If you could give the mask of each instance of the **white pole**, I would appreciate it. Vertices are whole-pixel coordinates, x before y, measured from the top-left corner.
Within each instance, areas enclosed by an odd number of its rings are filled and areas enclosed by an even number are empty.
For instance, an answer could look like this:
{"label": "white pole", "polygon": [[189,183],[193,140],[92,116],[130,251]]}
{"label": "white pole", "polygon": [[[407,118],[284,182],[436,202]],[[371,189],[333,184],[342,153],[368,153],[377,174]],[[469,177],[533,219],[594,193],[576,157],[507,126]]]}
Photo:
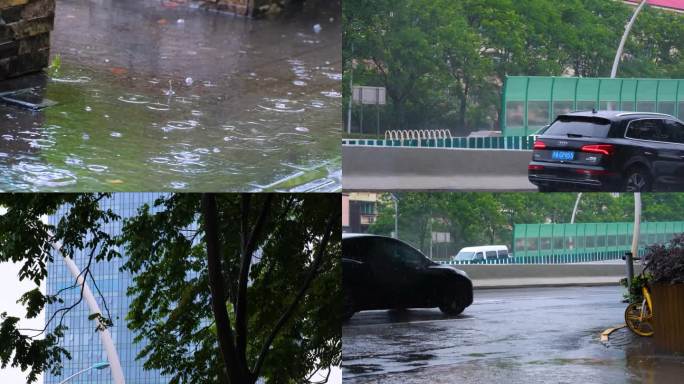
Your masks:
{"label": "white pole", "polygon": [[582,192],[579,192],[577,196],[577,197],[572,214],[570,223],[573,224],[574,224],[576,216],[578,209],[579,204],[582,196]]}
{"label": "white pole", "polygon": [[634,258],[638,258],[638,252],[640,232],[640,222],[642,206],[641,201],[641,193],[637,192],[638,193],[634,193],[634,227],[632,243],[631,251]]}
{"label": "white pole", "polygon": [[[102,326],[98,319],[95,320],[98,326],[98,332],[108,358],[114,384],[125,384],[125,379],[117,351],[110,333],[109,329]],[[51,245],[54,250],[60,253],[62,257],[73,277],[77,279],[78,284],[82,286],[83,291],[83,295],[90,309],[91,314],[102,313],[96,300],[79,269],[73,260],[65,256],[61,251],[62,245],[60,242],[52,242]],[[54,236],[51,232],[47,232],[50,237]]]}
{"label": "white pole", "polygon": [[642,1],[635,11],[632,17],[628,23],[626,27],[623,35],[620,42],[614,61],[611,72],[611,79],[616,77],[618,67],[628,35],[638,15],[647,2],[647,0],[642,0]]}
{"label": "white pole", "polygon": [[351,51],[352,56],[350,59],[350,93],[351,91],[349,102],[348,110],[347,133],[351,135],[351,125],[352,111],[353,89],[353,55],[354,47],[353,49],[353,44],[352,42]]}
{"label": "white pole", "polygon": [[[638,15],[647,3],[647,0],[643,0],[636,9],[625,29],[625,31],[620,42],[614,61],[611,72],[611,78],[615,78],[620,61],[627,38],[632,27],[635,22]],[[631,249],[633,257],[638,257],[638,249],[640,233],[641,205],[641,196],[639,192],[634,193],[635,214],[634,219],[634,227],[632,243],[632,247]]]}

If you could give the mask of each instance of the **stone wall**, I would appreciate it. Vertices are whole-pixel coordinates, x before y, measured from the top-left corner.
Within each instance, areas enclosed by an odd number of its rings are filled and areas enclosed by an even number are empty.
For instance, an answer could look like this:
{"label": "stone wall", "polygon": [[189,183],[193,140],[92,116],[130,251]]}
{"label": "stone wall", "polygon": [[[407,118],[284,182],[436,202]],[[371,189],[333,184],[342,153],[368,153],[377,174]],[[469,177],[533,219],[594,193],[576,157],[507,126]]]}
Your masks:
{"label": "stone wall", "polygon": [[0,0],[0,80],[39,71],[48,66],[49,60],[50,34],[54,24],[55,0]]}

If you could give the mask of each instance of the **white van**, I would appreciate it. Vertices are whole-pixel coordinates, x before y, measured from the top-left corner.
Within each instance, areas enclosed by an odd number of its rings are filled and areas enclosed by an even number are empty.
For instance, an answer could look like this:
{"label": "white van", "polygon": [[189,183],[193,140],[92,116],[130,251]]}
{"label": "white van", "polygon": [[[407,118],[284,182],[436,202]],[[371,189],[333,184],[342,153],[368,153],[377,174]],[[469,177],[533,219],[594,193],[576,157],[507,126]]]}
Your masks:
{"label": "white van", "polygon": [[488,260],[507,259],[509,256],[509,251],[506,245],[490,245],[486,246],[464,247],[451,259],[454,261],[469,261],[474,263],[481,262]]}

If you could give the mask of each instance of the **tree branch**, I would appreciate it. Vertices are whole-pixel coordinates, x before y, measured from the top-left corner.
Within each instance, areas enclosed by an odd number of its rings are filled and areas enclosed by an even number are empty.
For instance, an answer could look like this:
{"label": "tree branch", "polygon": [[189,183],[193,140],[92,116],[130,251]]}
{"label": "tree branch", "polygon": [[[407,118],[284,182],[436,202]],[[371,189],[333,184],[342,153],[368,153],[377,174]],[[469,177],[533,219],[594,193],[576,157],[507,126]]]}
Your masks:
{"label": "tree branch", "polygon": [[303,285],[298,292],[293,301],[281,316],[262,347],[257,360],[253,369],[254,378],[258,376],[271,345],[282,328],[289,320],[308,290],[313,280],[316,276],[319,268],[323,260],[323,256],[325,255],[331,234],[332,229],[335,221],[339,220],[339,215],[332,215],[327,222],[325,231],[315,255],[311,269],[308,274]]}
{"label": "tree branch", "polygon": [[238,289],[237,300],[235,309],[236,319],[236,324],[237,354],[243,365],[248,370],[243,374],[250,375],[246,353],[247,337],[247,289],[249,277],[249,272],[252,261],[253,254],[256,248],[257,240],[261,235],[269,212],[273,195],[268,193],[253,229],[249,232],[249,219],[251,195],[247,194],[243,194],[241,208],[242,221],[241,228],[241,263],[238,284]]}
{"label": "tree branch", "polygon": [[212,299],[212,308],[216,325],[219,346],[225,367],[227,371],[228,381],[232,384],[241,384],[245,383],[242,373],[244,369],[240,367],[236,354],[234,337],[226,306],[226,299],[222,269],[218,233],[218,220],[216,198],[214,194],[203,194],[201,204],[204,220],[207,255],[207,263],[209,283]]}

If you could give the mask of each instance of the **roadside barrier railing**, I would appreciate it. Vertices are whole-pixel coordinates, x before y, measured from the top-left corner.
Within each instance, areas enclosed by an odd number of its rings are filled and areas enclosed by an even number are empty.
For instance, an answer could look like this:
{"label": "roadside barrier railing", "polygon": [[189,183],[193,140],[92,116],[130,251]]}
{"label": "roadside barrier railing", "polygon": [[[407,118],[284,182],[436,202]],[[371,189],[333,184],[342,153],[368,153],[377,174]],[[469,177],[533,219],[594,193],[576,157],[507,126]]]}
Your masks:
{"label": "roadside barrier railing", "polygon": [[460,260],[436,261],[441,264],[454,265],[485,264],[563,264],[582,263],[621,260],[624,255],[624,251],[611,251],[607,252],[599,252],[575,254],[559,254],[535,256],[511,257],[499,259],[477,260],[470,260],[466,261]]}
{"label": "roadside barrier railing", "polygon": [[487,149],[510,150],[532,150],[536,136],[516,136],[494,137],[451,137],[448,135],[441,137],[428,137],[420,136],[419,130],[414,133],[403,133],[403,135],[395,132],[404,132],[402,131],[387,131],[392,133],[386,133],[385,139],[342,139],[342,146],[386,147],[430,148],[453,149]]}
{"label": "roadside barrier railing", "polygon": [[453,139],[450,131],[446,129],[439,129],[437,130],[389,130],[385,132],[385,140],[414,140],[437,139]]}

